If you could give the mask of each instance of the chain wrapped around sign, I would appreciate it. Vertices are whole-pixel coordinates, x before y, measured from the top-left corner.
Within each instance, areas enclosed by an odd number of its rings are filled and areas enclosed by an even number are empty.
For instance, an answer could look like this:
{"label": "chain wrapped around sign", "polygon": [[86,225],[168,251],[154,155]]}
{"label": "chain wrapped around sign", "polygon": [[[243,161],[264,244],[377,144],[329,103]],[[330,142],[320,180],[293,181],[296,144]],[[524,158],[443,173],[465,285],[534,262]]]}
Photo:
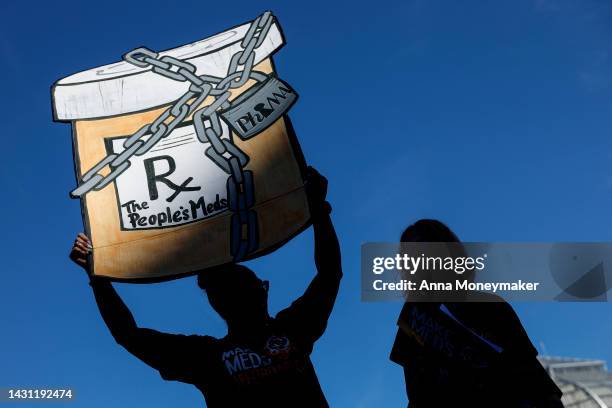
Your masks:
{"label": "chain wrapped around sign", "polygon": [[[81,197],[91,191],[101,190],[128,169],[132,156],[140,156],[148,152],[161,140],[170,134],[184,119],[193,114],[193,121],[198,140],[202,143],[210,143],[204,154],[228,175],[227,184],[228,207],[231,212],[230,241],[230,251],[235,261],[239,261],[258,247],[257,215],[253,208],[255,200],[253,174],[251,170],[244,170],[250,158],[228,138],[223,138],[222,119],[243,141],[255,137],[288,111],[298,97],[289,85],[279,79],[254,70],[255,52],[265,39],[275,17],[268,11],[253,20],[240,44],[240,50],[232,55],[226,76],[222,78],[206,75],[197,75],[194,64],[169,56],[162,56],[144,47],[138,48],[124,55],[123,60],[140,68],[149,68],[157,74],[173,80],[190,83],[189,90],[152,122],[144,126],[127,138],[123,144],[124,150],[120,153],[111,153],[102,159],[81,177],[78,187],[71,192],[71,197]],[[231,89],[242,87],[250,78],[258,82],[230,103]],[[199,107],[209,95],[215,99],[205,107]],[[109,170],[105,176],[100,172],[108,166]]]}

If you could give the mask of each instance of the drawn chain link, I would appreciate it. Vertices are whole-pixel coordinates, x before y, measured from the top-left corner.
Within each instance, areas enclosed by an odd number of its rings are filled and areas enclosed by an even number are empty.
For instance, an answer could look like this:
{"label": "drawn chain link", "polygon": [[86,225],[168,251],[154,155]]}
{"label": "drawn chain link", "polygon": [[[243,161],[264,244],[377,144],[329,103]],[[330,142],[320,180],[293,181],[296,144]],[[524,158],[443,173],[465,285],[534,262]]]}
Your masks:
{"label": "drawn chain link", "polygon": [[[254,203],[254,193],[253,172],[244,169],[248,161],[248,156],[227,138],[222,138],[223,132],[222,125],[217,110],[229,108],[230,89],[242,87],[250,78],[262,83],[268,75],[253,70],[255,59],[255,51],[264,41],[272,25],[274,18],[269,11],[257,17],[250,25],[240,45],[241,49],[232,56],[226,76],[222,78],[209,75],[196,75],[196,67],[190,63],[167,55],[160,57],[157,53],[142,46],[122,56],[125,61],[141,68],[151,67],[152,71],[162,76],[181,82],[187,81],[191,84],[188,91],[150,124],[145,125],[123,142],[124,150],[121,154],[111,153],[94,166],[83,175],[77,188],[70,193],[74,197],[79,197],[93,190],[101,190],[131,166],[131,157],[145,154],[162,139],[168,135],[188,116],[192,114],[197,136],[201,143],[211,143],[205,153],[215,164],[230,175],[227,181],[228,205],[233,214],[231,220],[231,252],[237,261],[257,247],[257,223],[255,211],[251,209]],[[208,96],[214,97],[214,101],[206,107],[196,110]],[[111,171],[105,176],[99,172],[108,165]]]}
{"label": "drawn chain link", "polygon": [[[240,45],[242,49],[232,56],[226,77],[220,78],[209,75],[196,75],[196,67],[191,63],[169,56],[160,57],[157,53],[142,46],[122,56],[125,61],[141,68],[151,67],[152,71],[165,77],[182,82],[187,81],[191,84],[189,90],[153,122],[144,126],[125,140],[123,145],[125,149],[120,155],[110,154],[95,165],[82,176],[77,188],[71,192],[71,197],[81,197],[92,190],[99,191],[129,168],[131,157],[145,154],[198,108],[207,97],[212,96],[216,99],[207,107],[206,115],[210,115],[211,111],[229,107],[230,89],[242,87],[250,78],[260,82],[267,78],[266,74],[252,70],[255,58],[255,51],[264,41],[274,20],[273,15],[268,11],[254,19]],[[99,172],[107,166],[111,169],[106,176]],[[236,152],[238,148],[234,146],[226,151]],[[201,141],[206,139],[198,135]]]}

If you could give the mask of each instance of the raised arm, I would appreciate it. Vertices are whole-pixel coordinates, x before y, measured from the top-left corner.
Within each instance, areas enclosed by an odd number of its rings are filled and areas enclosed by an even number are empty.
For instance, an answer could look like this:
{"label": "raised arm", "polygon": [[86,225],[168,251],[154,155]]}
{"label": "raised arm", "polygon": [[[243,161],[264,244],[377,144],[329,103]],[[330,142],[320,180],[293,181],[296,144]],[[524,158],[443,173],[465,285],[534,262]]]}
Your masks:
{"label": "raised arm", "polygon": [[[188,382],[192,376],[193,364],[193,356],[187,352],[198,339],[204,339],[199,336],[186,336],[162,333],[154,330],[138,327],[132,314],[120,297],[109,280],[90,276],[90,282],[101,316],[117,343],[148,365],[160,371],[163,378]],[[92,248],[88,237],[82,233],[78,235],[70,254],[70,258],[78,265],[87,270],[89,269],[88,256]]]}
{"label": "raised arm", "polygon": [[336,233],[330,217],[331,205],[325,200],[327,191],[327,180],[314,169],[309,167],[306,185],[314,232],[315,262],[317,273],[302,296],[298,299],[288,308],[279,313],[277,317],[295,322],[295,326],[299,328],[310,341],[314,341],[322,335],[325,329],[336,299],[342,274],[340,247]]}
{"label": "raised arm", "polygon": [[327,201],[323,201],[316,210],[313,210],[312,219],[314,232],[315,262],[317,273],[315,279],[322,279],[335,281],[339,281],[342,277],[341,256],[339,242],[330,216],[331,206]]}
{"label": "raised arm", "polygon": [[317,273],[306,292],[315,291],[312,295],[319,301],[327,300],[332,302],[329,306],[330,312],[338,290],[339,282],[342,276],[341,257],[339,242],[330,216],[331,206],[326,200],[328,180],[313,168],[309,166],[306,184],[308,198],[314,232],[315,262]]}
{"label": "raised arm", "polygon": [[[138,354],[139,350],[139,343],[146,341],[146,333],[141,333],[130,311],[117,293],[109,280],[101,278],[94,277],[90,275],[90,285],[92,288],[98,308],[103,319],[116,341],[134,354]],[[92,247],[88,237],[81,232],[76,239],[70,255],[71,259],[80,266],[87,270],[89,269],[88,258]]]}
{"label": "raised arm", "polygon": [[306,293],[312,289],[316,289],[318,285],[324,286],[324,289],[333,289],[334,293],[333,295],[332,304],[338,289],[339,282],[342,277],[341,256],[339,242],[330,216],[331,206],[325,201],[318,213],[313,214],[314,243],[315,251],[314,255],[317,272]]}
{"label": "raised arm", "polygon": [[140,343],[146,340],[137,325],[130,311],[115,290],[110,281],[97,278],[91,278],[90,282],[100,313],[104,321],[115,340],[121,345],[134,354],[138,355]]}

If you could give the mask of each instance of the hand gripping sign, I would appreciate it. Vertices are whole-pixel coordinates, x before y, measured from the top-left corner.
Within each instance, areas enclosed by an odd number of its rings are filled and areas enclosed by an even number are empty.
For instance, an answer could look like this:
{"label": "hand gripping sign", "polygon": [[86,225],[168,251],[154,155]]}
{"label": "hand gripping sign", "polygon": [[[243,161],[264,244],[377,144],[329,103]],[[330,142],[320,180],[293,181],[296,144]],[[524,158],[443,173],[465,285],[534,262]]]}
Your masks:
{"label": "hand gripping sign", "polygon": [[276,77],[271,56],[285,43],[278,23],[269,11],[253,21],[200,41],[159,53],[140,47],[124,55],[124,61],[80,72],[57,81],[52,88],[54,119],[72,123],[75,166],[78,183],[71,196],[80,198],[85,227],[94,247],[90,260],[91,274],[124,280],[144,281],[169,279],[221,264],[257,257],[280,246],[307,226],[309,214],[303,179],[305,165],[300,148],[286,113],[298,97],[290,86]]}

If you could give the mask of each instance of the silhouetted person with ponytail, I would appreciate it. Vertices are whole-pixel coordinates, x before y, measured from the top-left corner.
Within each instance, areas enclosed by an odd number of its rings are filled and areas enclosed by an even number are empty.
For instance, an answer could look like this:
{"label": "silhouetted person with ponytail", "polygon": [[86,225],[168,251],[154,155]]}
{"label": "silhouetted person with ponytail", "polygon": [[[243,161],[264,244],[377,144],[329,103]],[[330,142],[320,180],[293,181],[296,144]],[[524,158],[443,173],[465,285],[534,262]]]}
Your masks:
{"label": "silhouetted person with ponytail", "polygon": [[[510,305],[494,294],[481,294],[488,302],[442,302],[431,299],[427,302],[407,300],[402,309],[398,322],[398,329],[390,359],[403,367],[407,394],[410,408],[437,407],[514,407],[519,408],[562,407],[560,400],[561,392],[537,360],[537,352],[530,341],[518,317]],[[455,243],[447,246],[454,248],[463,247],[455,234],[440,221],[424,219],[409,226],[401,236],[401,242],[422,242]]]}
{"label": "silhouetted person with ponytail", "polygon": [[[138,327],[133,317],[108,280],[91,277],[90,282],[101,314],[116,341],[139,359],[160,372],[162,378],[193,384],[203,393],[208,407],[328,407],[309,357],[317,340],[324,332],[337,295],[342,274],[339,244],[330,217],[331,207],[326,200],[327,180],[310,167],[306,183],[314,231],[316,275],[302,296],[272,318],[268,312],[268,282],[260,280],[253,271],[243,265],[231,265],[205,271],[198,276],[198,284],[206,293],[213,309],[227,322],[228,335],[220,339],[208,336],[164,334],[154,330]],[[87,237],[81,233],[76,240],[70,256],[80,266],[87,268],[87,254],[92,249]]]}

